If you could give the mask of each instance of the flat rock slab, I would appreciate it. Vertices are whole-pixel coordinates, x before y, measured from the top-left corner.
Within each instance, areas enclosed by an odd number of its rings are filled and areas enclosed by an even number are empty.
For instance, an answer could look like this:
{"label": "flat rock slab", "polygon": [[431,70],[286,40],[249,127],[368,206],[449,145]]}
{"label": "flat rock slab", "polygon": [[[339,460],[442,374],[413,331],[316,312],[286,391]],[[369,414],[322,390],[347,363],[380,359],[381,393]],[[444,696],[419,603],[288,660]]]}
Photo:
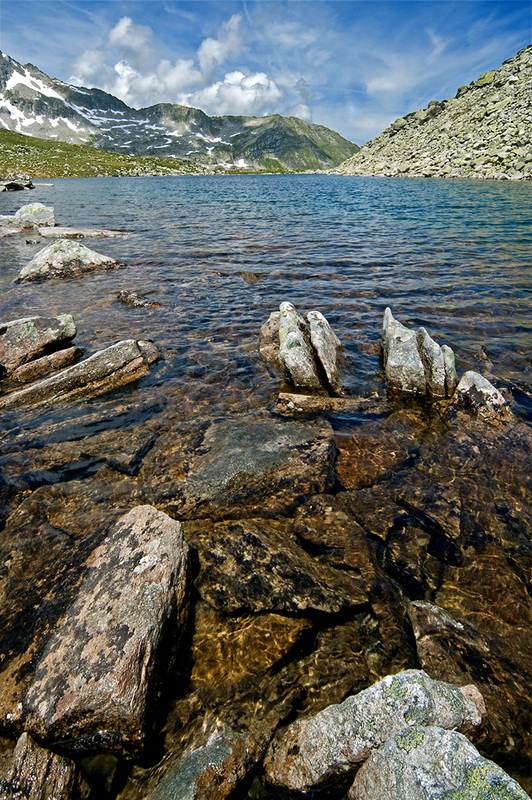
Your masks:
{"label": "flat rock slab", "polygon": [[450,684],[433,680],[423,671],[407,670],[397,675],[388,677],[340,704],[330,706],[313,717],[296,721],[270,746],[265,761],[265,777],[269,784],[292,791],[305,792],[341,783],[346,776],[354,774],[359,764],[392,735],[413,724],[438,725],[445,728],[456,728],[467,722],[478,725],[481,720],[482,699],[475,687],[458,688]]}
{"label": "flat rock slab", "polygon": [[87,572],[76,599],[59,623],[46,645],[23,705],[26,728],[46,741],[61,741],[63,748],[90,751],[97,742],[98,748],[136,753],[144,739],[152,712],[150,705],[160,664],[160,649],[171,621],[184,620],[188,548],[179,523],[150,506],[139,506],[120,518],[103,544],[95,549],[86,564]]}
{"label": "flat rock slab", "polygon": [[0,408],[8,409],[26,405],[38,405],[60,401],[69,401],[81,397],[92,397],[100,395],[138,379],[148,373],[150,364],[157,360],[157,351],[152,343],[132,340],[125,340],[92,355],[87,359],[65,369],[50,377],[0,398]]}
{"label": "flat rock slab", "polygon": [[[336,453],[332,428],[326,421],[303,422],[281,419],[266,414],[262,416],[237,417],[214,423],[208,428],[189,463],[187,476],[184,480],[176,482],[170,490],[174,496],[165,502],[169,514],[183,518],[211,517],[215,519],[235,518],[241,510],[247,516],[270,516],[296,504],[299,496],[324,491],[334,483],[334,459]],[[151,483],[154,477],[147,469],[146,480]],[[156,492],[167,491],[164,486],[154,487]],[[159,457],[154,449],[153,458]]]}
{"label": "flat rock slab", "polygon": [[201,571],[194,584],[200,595],[216,609],[224,613],[261,612],[292,613],[311,612],[334,613],[365,604],[368,600],[369,591],[360,575],[337,570],[315,559],[307,553],[293,534],[265,520],[243,520],[239,522],[223,522],[212,525],[198,523],[199,530],[188,536],[198,550]]}
{"label": "flat rock slab", "polygon": [[65,239],[59,239],[39,251],[29,263],[20,271],[19,276],[15,279],[14,283],[38,282],[53,278],[68,278],[79,277],[84,274],[100,269],[110,269],[122,266],[119,262],[90,249],[76,241]]}
{"label": "flat rock slab", "polygon": [[44,238],[80,239],[89,238],[119,238],[127,235],[127,232],[123,231],[112,230],[96,228],[70,227],[62,226],[56,226],[52,227],[39,227],[39,235]]}
{"label": "flat rock slab", "polygon": [[0,796],[8,800],[22,798],[31,800],[88,800],[91,790],[83,778],[77,765],[71,760],[39,746],[27,732],[20,736],[14,751],[11,768],[6,780],[0,779]]}
{"label": "flat rock slab", "polygon": [[495,763],[482,757],[465,736],[457,732],[434,727],[413,726],[395,734],[378,750],[374,752],[360,770],[348,795],[349,800],[436,800],[475,800],[480,797],[495,800],[530,800],[522,788]]}
{"label": "flat rock slab", "polygon": [[67,313],[59,316],[49,317],[35,316],[10,321],[0,325],[0,368],[9,373],[26,363],[43,355],[46,350],[64,347],[76,336],[76,328],[73,317]]}

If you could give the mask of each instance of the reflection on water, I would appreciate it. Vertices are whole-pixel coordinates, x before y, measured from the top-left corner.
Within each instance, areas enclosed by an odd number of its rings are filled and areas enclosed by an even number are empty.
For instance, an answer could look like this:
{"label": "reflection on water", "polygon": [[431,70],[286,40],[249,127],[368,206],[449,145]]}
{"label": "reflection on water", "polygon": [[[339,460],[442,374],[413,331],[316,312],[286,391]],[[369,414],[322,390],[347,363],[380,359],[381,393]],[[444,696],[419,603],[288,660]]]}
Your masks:
{"label": "reflection on water", "polygon": [[[295,712],[307,713],[361,688],[385,673],[418,664],[406,601],[431,601],[473,625],[466,664],[456,663],[457,679],[484,681],[492,711],[483,749],[518,776],[525,775],[523,748],[528,724],[521,700],[530,608],[524,565],[530,555],[532,492],[530,481],[532,320],[530,309],[532,233],[530,184],[303,175],[60,180],[27,194],[0,194],[0,213],[9,214],[28,201],[53,205],[58,224],[124,229],[124,238],[88,240],[85,244],[126,264],[123,268],[71,280],[13,285],[17,273],[44,244],[33,235],[0,240],[0,321],[38,314],[72,313],[78,328],[76,342],[91,353],[125,338],[151,338],[162,358],[138,384],[90,402],[4,413],[0,446],[0,511],[6,532],[0,540],[0,562],[5,568],[6,657],[0,706],[27,671],[36,641],[78,585],[79,567],[117,515],[144,501],[168,510],[212,423],[244,415],[247,423],[273,407],[283,381],[258,359],[258,332],[268,315],[287,299],[301,310],[322,310],[343,343],[342,385],[346,394],[368,398],[367,410],[329,417],[337,438],[336,484],[321,498],[302,498],[298,508],[286,511],[287,485],[285,480],[283,514],[275,514],[275,496],[242,515],[269,518],[241,523],[269,548],[280,539],[291,541],[300,559],[312,557],[340,582],[356,578],[372,588],[367,604],[332,622],[305,612],[296,620],[272,605],[271,614],[228,616],[200,596],[191,642],[190,689],[172,700],[161,746],[173,753],[188,725],[192,739],[197,720],[222,717],[241,730],[263,731]],[[455,349],[458,370],[475,369],[513,394],[513,409],[521,420],[509,433],[487,427],[460,413],[450,421],[439,408],[385,399],[380,357],[380,330],[386,305],[404,324],[423,325],[437,341]],[[202,586],[202,558],[232,527],[221,512],[220,521],[187,519],[185,534],[198,553],[198,592]],[[130,309],[117,299],[124,288],[154,304]],[[147,796],[143,781],[156,780],[149,772],[124,794],[124,800]],[[267,666],[262,648],[263,628],[273,630]],[[513,673],[508,695],[490,694],[490,682],[502,686]],[[303,692],[288,709],[287,690]],[[508,720],[515,720],[515,730],[505,738]]]}

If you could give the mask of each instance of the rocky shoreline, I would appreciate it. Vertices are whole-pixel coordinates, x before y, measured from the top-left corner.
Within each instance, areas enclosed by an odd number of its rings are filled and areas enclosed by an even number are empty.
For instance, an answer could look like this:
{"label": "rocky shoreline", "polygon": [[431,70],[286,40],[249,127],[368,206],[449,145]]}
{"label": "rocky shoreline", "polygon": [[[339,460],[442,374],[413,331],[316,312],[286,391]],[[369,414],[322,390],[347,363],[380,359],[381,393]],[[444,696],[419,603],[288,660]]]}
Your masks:
{"label": "rocky shoreline", "polygon": [[[72,316],[10,320],[0,328],[1,398],[13,452],[8,479],[0,488],[5,520],[0,547],[4,641],[0,703],[0,793],[7,798],[149,800],[245,797],[254,800],[293,796],[368,798],[525,797],[530,751],[530,600],[525,583],[532,533],[530,526],[532,437],[529,428],[512,415],[509,400],[477,373],[455,374],[451,348],[440,347],[425,330],[405,327],[386,311],[382,335],[386,396],[362,400],[342,395],[340,342],[319,310],[303,315],[286,302],[262,328],[259,346],[266,368],[285,375],[292,392],[283,392],[275,409],[214,419],[200,415],[178,427],[164,423],[164,409],[151,408],[134,426],[121,424],[136,401],[134,393],[121,400],[117,428],[100,434],[98,408],[78,408],[79,436],[65,435],[60,423],[31,435],[17,424],[16,409],[73,403],[139,380],[161,355],[154,343],[129,339],[91,356],[66,366],[77,332]],[[97,269],[116,268],[60,241],[30,271],[29,292],[45,280],[88,280]],[[359,403],[361,421],[346,432],[334,430],[326,413]],[[125,292],[121,301],[146,314],[142,299]],[[45,476],[62,465],[64,479],[48,483]],[[5,234],[24,235],[36,225]]]}
{"label": "rocky shoreline", "polygon": [[430,102],[427,108],[418,110],[398,119],[380,135],[363,146],[360,151],[330,172],[347,175],[365,175],[526,180],[532,180],[532,108],[530,99],[532,87],[532,45],[522,50],[513,58],[506,61],[497,69],[486,73],[470,84],[459,88],[454,98]]}

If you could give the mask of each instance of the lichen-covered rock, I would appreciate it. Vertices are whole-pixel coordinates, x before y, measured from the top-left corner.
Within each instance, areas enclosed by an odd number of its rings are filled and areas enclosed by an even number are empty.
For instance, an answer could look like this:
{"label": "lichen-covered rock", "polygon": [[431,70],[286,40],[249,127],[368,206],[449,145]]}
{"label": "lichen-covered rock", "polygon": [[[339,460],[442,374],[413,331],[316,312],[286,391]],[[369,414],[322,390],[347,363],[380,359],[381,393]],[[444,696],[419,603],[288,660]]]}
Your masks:
{"label": "lichen-covered rock", "polygon": [[481,374],[474,371],[467,371],[462,377],[456,389],[455,398],[456,402],[462,402],[474,409],[477,414],[486,419],[495,421],[507,418],[509,414],[507,407],[507,402],[503,395],[484,377]]}
{"label": "lichen-covered rock", "polygon": [[373,752],[358,773],[348,795],[349,800],[440,800],[477,800],[484,798],[491,800],[529,800],[528,796],[518,783],[493,762],[483,758],[465,736],[458,732],[431,726],[427,727],[416,725],[396,733],[379,749]]}
{"label": "lichen-covered rock", "polygon": [[19,276],[15,279],[14,283],[37,282],[53,278],[66,278],[77,277],[100,268],[105,269],[110,269],[120,266],[118,261],[91,250],[76,240],[60,239],[39,251],[29,263],[20,271]]}
{"label": "lichen-covered rock", "polygon": [[284,367],[291,381],[296,387],[313,388],[321,388],[321,382],[318,375],[314,356],[304,321],[300,321],[300,317],[292,303],[284,302],[280,306],[279,331],[279,360]]}
{"label": "lichen-covered rock", "polygon": [[339,387],[340,377],[340,371],[338,365],[338,356],[341,344],[338,338],[332,329],[326,318],[318,311],[310,311],[307,315],[310,331],[310,339],[318,360],[321,364],[323,368],[330,387],[333,391],[337,391]]}
{"label": "lichen-covered rock", "polygon": [[271,312],[269,318],[261,327],[259,338],[259,352],[262,359],[265,363],[274,365],[280,367],[279,354],[279,326],[280,312]]}
{"label": "lichen-covered rock", "polygon": [[104,749],[129,752],[137,752],[149,730],[158,667],[163,670],[160,650],[171,624],[184,622],[188,549],[179,523],[150,506],[139,506],[120,518],[104,542],[94,550],[86,565],[86,575],[76,598],[48,640],[23,705],[25,728],[48,742],[61,741],[63,749],[81,750]]}
{"label": "lichen-covered rock", "polygon": [[457,728],[465,723],[480,724],[482,703],[479,693],[472,687],[461,689],[447,683],[432,680],[424,671],[407,670],[394,676],[389,676],[356,695],[349,697],[342,704],[330,706],[313,717],[296,721],[270,746],[264,763],[265,779],[269,784],[292,791],[305,792],[341,783],[355,772],[359,764],[367,758],[373,749],[379,747],[393,734],[413,725],[437,725],[446,728]]}
{"label": "lichen-covered rock", "polygon": [[29,227],[53,227],[55,224],[54,209],[51,207],[46,207],[44,204],[36,202],[21,207],[15,214],[15,218],[24,228]]}
{"label": "lichen-covered rock", "polygon": [[0,408],[8,409],[26,405],[38,405],[51,402],[72,400],[81,397],[98,396],[145,376],[148,372],[150,366],[158,357],[157,350],[151,342],[125,340],[96,353],[88,358],[36,383],[0,398]]}
{"label": "lichen-covered rock", "polygon": [[27,732],[20,736],[14,751],[11,768],[6,781],[0,779],[0,796],[5,800],[74,800],[89,800],[90,789],[76,764],[71,760],[39,746]]}
{"label": "lichen-covered rock", "polygon": [[424,328],[414,329],[407,328],[394,318],[390,308],[386,308],[383,321],[382,344],[386,381],[390,390],[417,394],[423,396],[444,398],[452,396],[456,383],[456,374],[453,351],[447,346],[440,347],[430,336]]}
{"label": "lichen-covered rock", "polygon": [[13,320],[0,325],[0,372],[11,373],[22,365],[39,357],[47,350],[65,347],[76,335],[76,328],[73,317],[67,313],[53,317],[45,317],[37,316]]}

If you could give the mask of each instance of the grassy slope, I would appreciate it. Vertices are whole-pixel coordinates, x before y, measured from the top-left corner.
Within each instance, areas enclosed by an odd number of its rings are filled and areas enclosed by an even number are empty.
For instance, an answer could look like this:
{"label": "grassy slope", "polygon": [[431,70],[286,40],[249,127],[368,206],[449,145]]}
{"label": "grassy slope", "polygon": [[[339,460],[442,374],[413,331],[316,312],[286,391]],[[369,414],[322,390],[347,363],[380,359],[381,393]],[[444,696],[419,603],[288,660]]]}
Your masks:
{"label": "grassy slope", "polygon": [[110,176],[185,174],[203,172],[202,169],[179,159],[150,157],[132,157],[93,148],[89,146],[69,144],[57,141],[37,138],[5,130],[0,130],[0,176],[7,177],[11,175],[23,173],[35,178],[80,177]]}

